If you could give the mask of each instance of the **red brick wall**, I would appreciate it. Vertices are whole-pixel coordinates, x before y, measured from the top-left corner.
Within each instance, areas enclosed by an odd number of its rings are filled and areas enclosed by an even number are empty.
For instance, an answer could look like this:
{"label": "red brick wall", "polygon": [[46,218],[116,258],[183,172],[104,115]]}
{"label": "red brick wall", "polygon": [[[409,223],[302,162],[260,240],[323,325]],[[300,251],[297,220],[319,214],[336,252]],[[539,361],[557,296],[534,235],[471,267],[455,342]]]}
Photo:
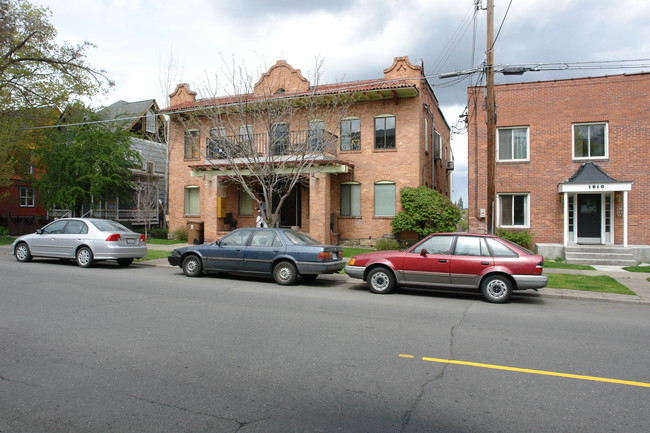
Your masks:
{"label": "red brick wall", "polygon": [[[497,114],[497,127],[529,126],[530,162],[518,163],[497,162],[496,175],[496,193],[515,192],[530,193],[530,221],[535,243],[563,243],[563,209],[562,194],[558,193],[558,184],[570,178],[587,159],[573,160],[572,124],[588,122],[607,122],[609,158],[593,160],[606,173],[618,181],[634,181],[628,197],[629,209],[629,244],[650,244],[650,232],[647,228],[650,222],[650,150],[650,139],[650,73],[542,82],[499,85],[495,87]],[[468,149],[468,179],[470,231],[485,231],[485,220],[478,218],[479,209],[488,207],[486,200],[486,121],[484,88],[470,88],[468,92],[469,116]],[[618,217],[614,220],[616,243],[623,243],[623,219]]]}
{"label": "red brick wall", "polygon": [[[316,173],[316,177],[328,176],[321,182],[329,186],[324,191],[314,191],[314,179],[310,179],[311,189],[302,190],[302,229],[308,231],[321,240],[327,241],[331,214],[340,215],[340,182],[352,181],[361,183],[361,216],[356,218],[339,218],[335,223],[342,239],[360,239],[377,238],[392,231],[390,224],[391,218],[374,216],[374,183],[380,181],[391,181],[396,183],[396,211],[400,210],[399,189],[406,186],[434,185],[435,189],[449,196],[449,178],[444,167],[445,161],[438,161],[435,171],[435,178],[432,182],[432,169],[433,143],[429,138],[429,153],[424,152],[424,133],[425,103],[433,116],[433,124],[429,124],[430,129],[434,126],[442,136],[443,154],[449,158],[449,128],[439,109],[437,101],[428,84],[418,79],[414,81],[419,89],[416,97],[357,102],[348,109],[343,117],[359,117],[361,121],[361,148],[357,151],[338,152],[338,159],[354,166],[349,174],[332,174]],[[170,230],[185,227],[188,221],[204,221],[206,241],[215,240],[223,228],[216,216],[216,197],[226,193],[227,212],[232,212],[240,227],[253,223],[253,219],[237,218],[237,193],[232,188],[224,189],[211,175],[192,177],[190,166],[207,163],[203,160],[184,160],[184,131],[188,124],[173,120],[170,124],[170,166],[169,219]],[[383,114],[396,116],[396,150],[374,150],[374,117]],[[198,185],[201,192],[201,215],[194,217],[184,216],[184,188],[189,185]],[[205,146],[205,140],[210,126],[206,118],[200,119],[192,124],[201,130],[200,146]],[[326,121],[326,129],[339,136],[341,115]],[[307,129],[309,119],[297,117],[291,120],[290,130]],[[264,131],[264,126],[254,125],[255,131]],[[324,112],[320,119],[329,119],[328,114]],[[234,129],[227,134],[238,134]]]}

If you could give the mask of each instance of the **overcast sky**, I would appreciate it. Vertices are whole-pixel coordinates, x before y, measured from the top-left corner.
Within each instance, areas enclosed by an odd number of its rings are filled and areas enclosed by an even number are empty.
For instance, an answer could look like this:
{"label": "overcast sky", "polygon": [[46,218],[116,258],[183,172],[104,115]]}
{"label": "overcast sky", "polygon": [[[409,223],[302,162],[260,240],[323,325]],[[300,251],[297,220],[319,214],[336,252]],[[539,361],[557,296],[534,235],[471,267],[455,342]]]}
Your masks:
{"label": "overcast sky", "polygon": [[[438,80],[436,74],[479,66],[486,58],[486,11],[476,13],[476,32],[473,25],[474,0],[159,0],[32,0],[33,4],[48,6],[52,13],[51,21],[59,33],[59,39],[76,44],[87,40],[98,46],[89,53],[89,63],[96,68],[105,69],[117,87],[95,105],[107,105],[121,99],[131,102],[155,98],[164,107],[166,97],[177,83],[186,82],[196,89],[205,78],[224,68],[223,58],[234,59],[252,71],[265,69],[280,59],[285,60],[309,78],[313,77],[315,58],[324,59],[320,83],[380,78],[396,56],[408,56],[413,64],[423,64],[449,124],[455,126],[466,104],[466,85],[475,83],[475,78]],[[650,7],[642,0],[495,0],[495,33],[503,23],[495,48],[495,64],[528,64],[558,62],[601,62],[617,60],[650,59]],[[456,161],[453,200],[461,197],[467,205],[467,135],[461,134],[451,138]],[[531,72],[507,81],[542,80],[640,71],[640,69]],[[160,71],[167,71],[170,57],[175,58],[178,66],[172,69],[172,88],[163,89]],[[497,74],[496,83],[505,82],[504,77]]]}

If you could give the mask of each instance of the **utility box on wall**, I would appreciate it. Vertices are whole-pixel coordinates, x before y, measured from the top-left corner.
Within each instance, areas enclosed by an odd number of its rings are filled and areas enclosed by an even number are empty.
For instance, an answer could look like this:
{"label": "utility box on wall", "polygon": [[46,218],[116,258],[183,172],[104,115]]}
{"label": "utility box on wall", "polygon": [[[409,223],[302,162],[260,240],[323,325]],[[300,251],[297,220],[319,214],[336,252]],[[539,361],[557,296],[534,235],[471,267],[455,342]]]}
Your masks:
{"label": "utility box on wall", "polygon": [[223,197],[217,197],[217,218],[225,218],[226,216],[225,202],[225,198]]}

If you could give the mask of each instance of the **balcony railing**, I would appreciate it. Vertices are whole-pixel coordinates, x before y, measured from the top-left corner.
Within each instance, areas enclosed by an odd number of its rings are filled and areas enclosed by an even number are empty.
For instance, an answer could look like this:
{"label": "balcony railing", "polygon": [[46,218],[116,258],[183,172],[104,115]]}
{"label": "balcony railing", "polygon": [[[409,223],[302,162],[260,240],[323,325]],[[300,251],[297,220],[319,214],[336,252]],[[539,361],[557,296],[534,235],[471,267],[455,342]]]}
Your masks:
{"label": "balcony railing", "polygon": [[243,135],[221,136],[212,136],[207,140],[206,155],[208,159],[222,159],[269,156],[304,154],[320,154],[327,153],[336,154],[338,136],[322,129],[315,130],[283,131],[270,134],[262,133]]}

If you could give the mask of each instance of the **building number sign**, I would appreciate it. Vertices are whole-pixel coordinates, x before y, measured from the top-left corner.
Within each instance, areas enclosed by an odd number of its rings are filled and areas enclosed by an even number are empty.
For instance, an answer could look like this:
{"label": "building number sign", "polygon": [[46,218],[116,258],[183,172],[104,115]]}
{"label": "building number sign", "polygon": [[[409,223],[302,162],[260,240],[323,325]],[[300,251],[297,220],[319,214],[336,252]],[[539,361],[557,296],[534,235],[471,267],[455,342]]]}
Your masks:
{"label": "building number sign", "polygon": [[591,184],[593,185],[588,185],[588,189],[604,189],[605,187],[605,185],[601,184]]}

